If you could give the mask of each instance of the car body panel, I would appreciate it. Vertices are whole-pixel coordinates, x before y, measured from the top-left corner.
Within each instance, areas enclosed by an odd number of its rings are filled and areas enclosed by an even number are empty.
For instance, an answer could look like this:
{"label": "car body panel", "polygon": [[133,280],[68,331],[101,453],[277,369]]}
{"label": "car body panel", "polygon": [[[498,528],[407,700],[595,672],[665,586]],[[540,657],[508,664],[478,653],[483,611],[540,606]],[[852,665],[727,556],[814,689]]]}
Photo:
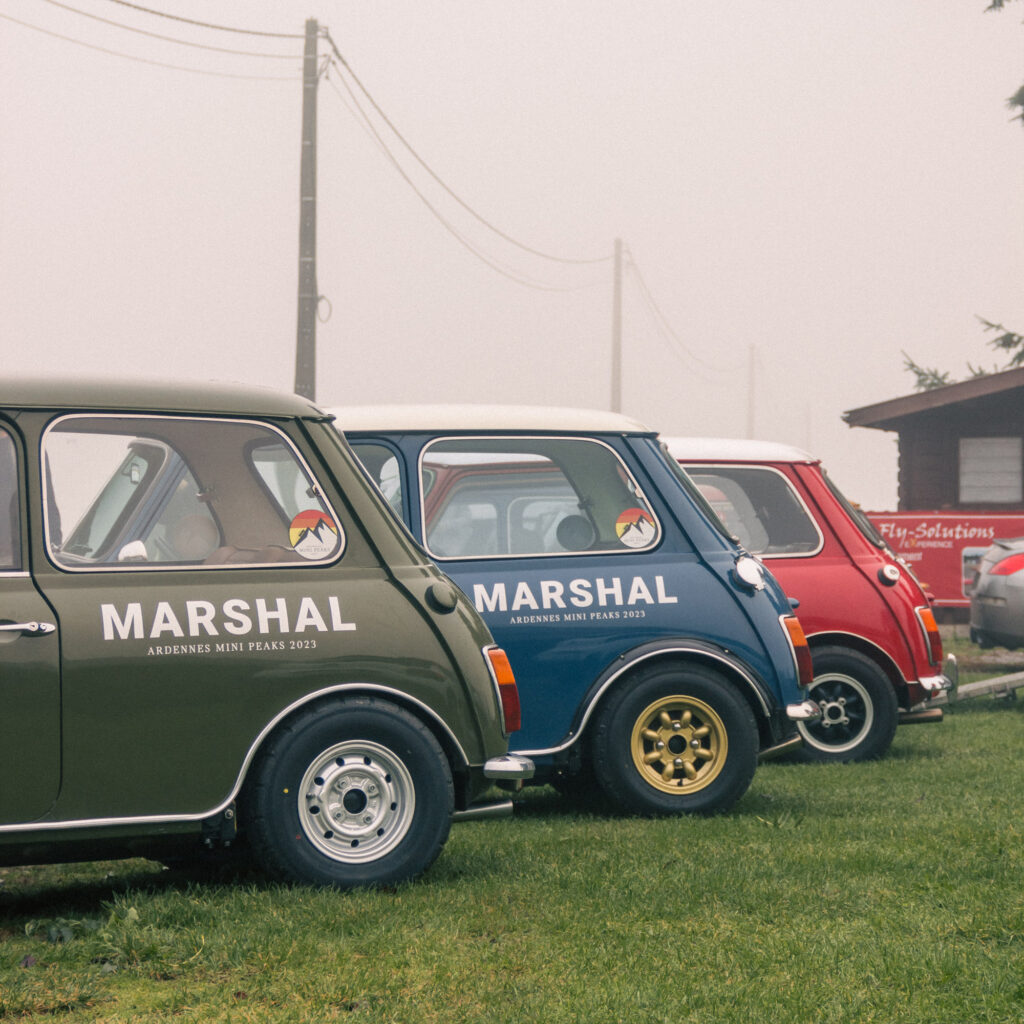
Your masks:
{"label": "car body panel", "polygon": [[1024,646],[1024,537],[995,540],[983,553],[976,566],[970,588],[970,628],[972,640],[986,647],[999,645],[1013,649]]}
{"label": "car body panel", "polygon": [[[515,665],[524,711],[524,729],[512,737],[512,747],[536,760],[540,778],[560,764],[585,727],[590,710],[603,693],[601,682],[647,660],[658,645],[688,659],[717,657],[760,717],[764,748],[782,740],[793,732],[785,710],[804,701],[791,648],[780,620],[791,608],[772,579],[760,591],[737,584],[735,570],[740,551],[703,509],[698,495],[662,452],[653,431],[625,417],[575,410],[503,408],[343,408],[332,409],[338,426],[411,531],[443,569],[472,600]],[[487,483],[488,514],[501,524],[514,503],[535,502],[537,523],[560,501],[556,487],[543,485],[543,475],[556,476],[551,466],[530,468],[527,453],[520,458],[519,491],[506,501],[497,468],[483,458],[467,469],[456,456],[477,446],[529,451],[551,450],[564,439],[599,445],[614,454],[620,476],[652,518],[651,535],[636,548],[612,542],[601,551],[552,548],[550,529],[537,547],[517,547],[513,532],[499,532],[490,555],[484,542],[468,555],[446,545],[458,540],[430,540],[437,512],[474,473]],[[482,525],[480,518],[464,522],[466,532]],[[436,452],[452,449],[447,464]],[[420,479],[429,490],[424,500]]]}
{"label": "car body panel", "polygon": [[[819,540],[815,543],[807,531],[794,551],[751,544],[750,550],[765,562],[790,597],[797,601],[798,614],[812,647],[833,644],[866,653],[882,667],[896,689],[901,707],[907,710],[940,695],[943,664],[931,658],[918,611],[929,607],[929,599],[908,565],[901,562],[876,534],[853,518],[857,513],[828,479],[818,459],[795,447],[767,442],[703,438],[667,438],[668,448],[704,490],[741,473],[775,474],[784,481],[795,501],[790,513],[794,519],[803,514]],[[770,517],[771,511],[761,507],[759,515]]]}
{"label": "car body panel", "polygon": [[[0,802],[0,862],[83,856],[109,841],[152,842],[180,832],[195,834],[234,800],[263,741],[296,710],[337,694],[380,695],[412,712],[437,738],[458,781],[456,806],[464,807],[489,785],[483,768],[508,752],[498,692],[486,655],[494,640],[469,601],[456,591],[388,512],[322,411],[303,399],[250,387],[12,381],[0,406],[0,481],[11,512],[11,539],[0,538],[0,732],[10,764]],[[168,525],[180,526],[184,508],[202,511],[211,538],[203,549],[167,551]],[[111,438],[128,448],[108,480],[75,459],[99,450]],[[269,515],[273,540],[252,558],[236,559],[264,526]],[[177,454],[135,465],[139,446],[165,445]],[[287,472],[271,479],[261,467],[265,448]],[[238,489],[244,459],[252,474],[248,492]],[[317,518],[325,538],[318,542],[304,524]],[[310,510],[295,516],[281,502],[293,499]]]}

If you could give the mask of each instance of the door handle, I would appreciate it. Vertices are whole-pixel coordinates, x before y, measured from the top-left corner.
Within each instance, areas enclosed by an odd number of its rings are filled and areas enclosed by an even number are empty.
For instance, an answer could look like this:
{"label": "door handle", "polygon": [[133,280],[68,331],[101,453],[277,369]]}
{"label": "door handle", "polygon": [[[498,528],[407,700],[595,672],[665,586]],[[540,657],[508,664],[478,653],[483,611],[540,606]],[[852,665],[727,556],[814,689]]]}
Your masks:
{"label": "door handle", "polygon": [[52,633],[56,630],[55,624],[44,622],[33,621],[31,622],[4,624],[0,625],[0,631],[5,631],[12,632],[16,631],[26,635],[44,635]]}

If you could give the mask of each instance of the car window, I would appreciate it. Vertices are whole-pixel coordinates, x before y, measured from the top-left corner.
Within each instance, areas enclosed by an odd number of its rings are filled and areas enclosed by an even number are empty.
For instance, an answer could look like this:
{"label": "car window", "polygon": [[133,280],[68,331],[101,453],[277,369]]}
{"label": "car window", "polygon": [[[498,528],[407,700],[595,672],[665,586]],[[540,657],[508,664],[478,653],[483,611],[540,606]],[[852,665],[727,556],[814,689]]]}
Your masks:
{"label": "car window", "polygon": [[429,444],[421,457],[420,472],[423,495],[423,534],[427,549],[438,558],[561,555],[590,551],[622,551],[648,548],[659,542],[660,528],[655,515],[625,465],[609,446],[587,438],[449,438]]}
{"label": "car window", "polygon": [[21,569],[20,523],[19,514],[19,495],[16,450],[13,440],[6,430],[0,427],[0,571],[16,571]]}
{"label": "car window", "polygon": [[686,469],[718,516],[750,553],[767,556],[814,554],[821,548],[822,538],[817,526],[789,480],[775,469],[763,467],[686,465]]}
{"label": "car window", "polygon": [[372,480],[378,487],[392,511],[401,519],[403,512],[403,492],[400,468],[398,460],[392,449],[386,445],[372,442],[352,441],[351,446]]}
{"label": "car window", "polygon": [[50,427],[43,440],[45,511],[48,552],[56,563],[68,569],[203,566],[324,562],[340,554],[344,539],[337,521],[303,460],[284,436],[266,425],[246,422],[166,417],[68,416]]}

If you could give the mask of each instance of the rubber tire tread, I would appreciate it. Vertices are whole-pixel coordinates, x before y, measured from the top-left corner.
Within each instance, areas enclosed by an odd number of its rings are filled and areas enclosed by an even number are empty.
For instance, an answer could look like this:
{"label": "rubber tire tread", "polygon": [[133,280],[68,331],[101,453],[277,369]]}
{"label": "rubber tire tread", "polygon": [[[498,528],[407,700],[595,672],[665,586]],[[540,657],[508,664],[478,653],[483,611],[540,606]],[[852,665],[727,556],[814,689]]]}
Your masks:
{"label": "rubber tire tread", "polygon": [[[727,811],[749,789],[757,764],[759,737],[756,722],[751,708],[730,682],[718,672],[705,666],[675,662],[655,664],[638,670],[623,681],[606,699],[597,716],[592,741],[592,760],[595,777],[612,803],[625,813],[644,816],[658,816],[676,814],[715,814]],[[710,705],[722,719],[729,745],[726,762],[719,776],[706,787],[691,795],[675,796],[656,790],[643,779],[633,763],[630,748],[630,735],[637,716],[658,697],[676,694],[696,697]]]}
{"label": "rubber tire tread", "polygon": [[[815,678],[831,671],[855,677],[868,692],[873,704],[874,722],[866,737],[855,747],[848,751],[837,753],[829,753],[805,743],[793,753],[793,758],[804,763],[853,763],[878,759],[888,751],[894,738],[899,719],[899,711],[896,693],[890,680],[876,663],[858,651],[840,647],[824,647],[812,651]],[[813,679],[808,694],[813,701]]]}
{"label": "rubber tire tread", "polygon": [[[287,881],[346,889],[361,886],[391,885],[414,877],[426,870],[440,854],[449,834],[454,806],[454,786],[449,762],[433,733],[418,718],[396,704],[374,697],[356,695],[306,709],[279,727],[263,745],[243,790],[240,807],[241,823],[257,861],[268,874]],[[295,799],[302,776],[313,759],[334,743],[349,739],[374,740],[401,757],[413,777],[417,804],[409,831],[398,846],[376,861],[357,863],[336,862],[316,849],[301,831]]]}

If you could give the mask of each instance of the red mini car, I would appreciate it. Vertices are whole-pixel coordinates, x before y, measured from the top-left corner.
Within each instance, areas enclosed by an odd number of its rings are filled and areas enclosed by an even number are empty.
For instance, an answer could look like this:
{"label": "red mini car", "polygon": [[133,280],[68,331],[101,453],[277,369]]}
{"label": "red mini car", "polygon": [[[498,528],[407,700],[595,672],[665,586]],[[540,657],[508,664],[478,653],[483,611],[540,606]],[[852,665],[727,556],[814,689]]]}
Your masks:
{"label": "red mini car", "polygon": [[799,756],[811,761],[854,761],[880,757],[890,746],[898,722],[941,721],[943,709],[934,705],[937,695],[956,689],[956,658],[950,654],[943,665],[942,644],[928,597],[910,569],[890,549],[863,512],[842,495],[816,458],[798,449],[769,442],[668,437],[668,450],[687,470],[719,517],[747,550],[761,558],[796,605],[813,653],[814,677],[809,696],[823,709],[820,720],[798,724],[806,742]]}

